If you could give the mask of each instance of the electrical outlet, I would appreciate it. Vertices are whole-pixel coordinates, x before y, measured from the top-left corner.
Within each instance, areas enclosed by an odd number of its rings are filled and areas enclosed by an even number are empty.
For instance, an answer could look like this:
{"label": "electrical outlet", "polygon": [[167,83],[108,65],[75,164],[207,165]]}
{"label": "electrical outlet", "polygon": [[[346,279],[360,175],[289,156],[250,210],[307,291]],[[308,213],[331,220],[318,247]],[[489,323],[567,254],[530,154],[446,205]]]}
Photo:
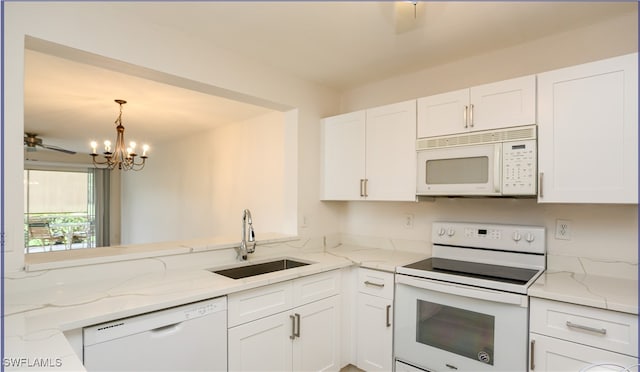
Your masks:
{"label": "electrical outlet", "polygon": [[403,227],[406,229],[413,229],[414,215],[412,214],[405,214],[404,216],[404,220]]}
{"label": "electrical outlet", "polygon": [[565,240],[571,240],[571,221],[558,219],[556,222],[555,237],[556,239]]}

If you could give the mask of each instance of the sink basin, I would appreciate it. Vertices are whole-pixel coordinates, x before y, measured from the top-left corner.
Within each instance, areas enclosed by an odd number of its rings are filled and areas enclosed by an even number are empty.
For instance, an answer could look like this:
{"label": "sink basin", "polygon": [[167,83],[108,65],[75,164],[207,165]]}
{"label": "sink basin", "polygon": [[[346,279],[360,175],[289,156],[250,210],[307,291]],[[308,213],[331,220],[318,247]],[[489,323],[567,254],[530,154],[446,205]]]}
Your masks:
{"label": "sink basin", "polygon": [[234,279],[239,279],[288,269],[308,265],[308,263],[301,262],[289,259],[280,259],[278,260],[242,266],[219,270],[208,270],[214,273],[219,274]]}

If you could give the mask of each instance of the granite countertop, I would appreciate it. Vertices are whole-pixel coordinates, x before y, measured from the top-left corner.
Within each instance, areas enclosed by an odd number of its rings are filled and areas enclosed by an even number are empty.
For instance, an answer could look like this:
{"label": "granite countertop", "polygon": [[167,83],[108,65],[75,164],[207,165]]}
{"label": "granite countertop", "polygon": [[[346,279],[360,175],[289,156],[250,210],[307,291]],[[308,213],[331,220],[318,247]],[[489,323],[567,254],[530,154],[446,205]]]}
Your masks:
{"label": "granite countertop", "polygon": [[[231,293],[354,265],[391,272],[398,266],[425,258],[425,254],[348,246],[339,247],[321,252],[308,252],[298,249],[257,250],[248,262],[260,263],[274,258],[289,258],[313,262],[309,265],[287,270],[236,280],[212,273],[201,267],[189,267],[188,263],[179,267],[171,267],[161,258],[155,257],[146,259],[156,265],[162,261],[161,269],[127,276],[104,278],[82,281],[53,283],[47,288],[26,285],[20,290],[13,289],[5,298],[5,356],[4,365],[7,370],[50,370],[52,365],[66,371],[84,371],[84,367],[64,333],[95,324],[225,295]],[[89,265],[76,270],[91,270]],[[131,265],[127,261],[117,265]],[[230,267],[228,263],[219,267]],[[19,281],[10,277],[9,281]]]}
{"label": "granite countertop", "polygon": [[547,272],[542,274],[530,288],[528,292],[529,296],[565,302],[638,315],[638,281],[634,280],[587,274],[581,274],[569,272]]}

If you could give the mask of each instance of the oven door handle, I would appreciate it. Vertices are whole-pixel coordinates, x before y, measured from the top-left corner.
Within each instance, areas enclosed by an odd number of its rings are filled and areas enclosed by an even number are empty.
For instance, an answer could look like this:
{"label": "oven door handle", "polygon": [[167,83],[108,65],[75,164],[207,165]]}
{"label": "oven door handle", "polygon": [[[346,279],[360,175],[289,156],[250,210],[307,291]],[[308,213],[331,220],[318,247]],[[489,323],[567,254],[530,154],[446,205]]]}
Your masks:
{"label": "oven door handle", "polygon": [[418,288],[454,295],[462,296],[477,299],[513,305],[517,305],[523,307],[528,307],[527,296],[513,293],[481,288],[473,288],[453,283],[447,283],[426,279],[396,274],[396,283]]}

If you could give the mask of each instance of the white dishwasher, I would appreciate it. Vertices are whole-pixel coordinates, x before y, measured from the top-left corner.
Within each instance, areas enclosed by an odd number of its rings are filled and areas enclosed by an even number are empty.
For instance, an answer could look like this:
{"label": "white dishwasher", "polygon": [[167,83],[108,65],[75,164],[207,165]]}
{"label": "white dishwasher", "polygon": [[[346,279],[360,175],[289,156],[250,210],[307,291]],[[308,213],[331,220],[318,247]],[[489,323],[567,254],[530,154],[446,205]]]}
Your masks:
{"label": "white dishwasher", "polygon": [[83,356],[85,368],[90,371],[225,371],[227,367],[227,305],[226,296],[190,304],[83,328]]}

